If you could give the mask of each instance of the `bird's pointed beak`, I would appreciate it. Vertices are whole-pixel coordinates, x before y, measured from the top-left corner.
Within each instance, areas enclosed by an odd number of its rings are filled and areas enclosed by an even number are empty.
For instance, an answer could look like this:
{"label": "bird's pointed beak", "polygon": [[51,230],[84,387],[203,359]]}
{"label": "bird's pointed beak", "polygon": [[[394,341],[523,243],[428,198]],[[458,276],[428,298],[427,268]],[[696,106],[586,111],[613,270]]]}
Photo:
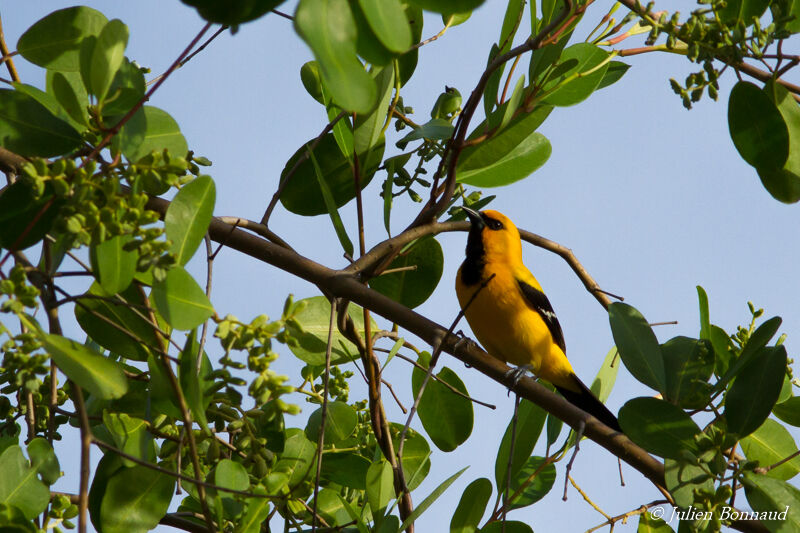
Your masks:
{"label": "bird's pointed beak", "polygon": [[462,210],[466,213],[473,227],[480,230],[486,225],[480,213],[474,210],[467,207],[462,206]]}

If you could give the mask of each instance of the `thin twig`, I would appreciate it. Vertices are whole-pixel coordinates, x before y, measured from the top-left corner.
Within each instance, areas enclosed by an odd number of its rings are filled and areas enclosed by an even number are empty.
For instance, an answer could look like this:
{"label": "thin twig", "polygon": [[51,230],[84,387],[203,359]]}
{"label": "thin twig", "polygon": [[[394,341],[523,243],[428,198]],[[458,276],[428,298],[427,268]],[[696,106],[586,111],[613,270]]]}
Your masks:
{"label": "thin twig", "polygon": [[2,55],[7,68],[11,77],[13,81],[19,83],[20,79],[17,71],[12,59],[11,60],[12,54],[10,54],[7,46],[5,40],[2,24],[2,20],[0,17],[0,52]]}
{"label": "thin twig", "polygon": [[610,521],[612,517],[603,511],[598,505],[594,503],[575,481],[571,476],[567,476],[568,480],[590,506],[593,508],[605,518]]}
{"label": "thin twig", "polygon": [[[220,28],[200,46],[184,59],[180,63],[177,68],[181,68],[202,51],[214,40],[223,32],[230,27],[226,25],[224,25]],[[149,86],[165,76],[165,74],[162,74],[147,82],[147,86]]]}
{"label": "thin twig", "polygon": [[79,498],[79,520],[78,533],[86,533],[88,513],[89,495],[90,459],[90,448],[93,438],[85,406],[84,397],[81,388],[73,382],[70,382],[74,393],[74,398],[75,406],[80,418],[80,432],[81,444],[80,467]]}

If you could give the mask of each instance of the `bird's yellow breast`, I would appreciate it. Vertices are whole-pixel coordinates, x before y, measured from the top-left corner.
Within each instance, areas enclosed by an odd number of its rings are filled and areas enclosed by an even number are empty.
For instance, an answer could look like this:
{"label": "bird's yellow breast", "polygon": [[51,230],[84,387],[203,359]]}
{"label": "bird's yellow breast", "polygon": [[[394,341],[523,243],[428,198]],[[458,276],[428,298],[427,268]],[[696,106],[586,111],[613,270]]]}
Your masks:
{"label": "bird's yellow breast", "polygon": [[[480,290],[481,283],[467,286],[462,283],[460,268],[456,280],[456,293],[462,309],[466,307],[465,316],[478,340],[490,355],[504,362],[519,366],[530,365],[534,374],[558,385],[572,383],[573,370],[564,353],[554,342],[547,326],[537,312],[530,307],[524,299],[517,281],[519,277],[539,288],[539,284],[527,270],[523,273],[516,273],[509,268],[493,268],[487,264],[484,273],[484,280],[493,274],[493,278]],[[479,291],[473,302],[469,303],[475,291]]]}

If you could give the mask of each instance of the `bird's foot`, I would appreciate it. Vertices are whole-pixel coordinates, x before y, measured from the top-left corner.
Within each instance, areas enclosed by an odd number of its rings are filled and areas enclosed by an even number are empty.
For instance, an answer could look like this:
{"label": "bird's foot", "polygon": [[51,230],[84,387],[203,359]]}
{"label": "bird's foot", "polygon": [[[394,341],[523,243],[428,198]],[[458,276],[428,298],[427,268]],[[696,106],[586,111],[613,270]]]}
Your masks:
{"label": "bird's foot", "polygon": [[462,348],[468,347],[472,345],[477,345],[474,341],[465,335],[462,330],[458,330],[458,331],[454,333],[459,339],[454,346],[454,351],[457,351]]}
{"label": "bird's foot", "polygon": [[526,364],[513,368],[505,373],[505,379],[510,381],[509,389],[509,395],[512,388],[516,387],[519,381],[530,371],[534,380],[536,377],[533,373],[533,368],[530,364]]}

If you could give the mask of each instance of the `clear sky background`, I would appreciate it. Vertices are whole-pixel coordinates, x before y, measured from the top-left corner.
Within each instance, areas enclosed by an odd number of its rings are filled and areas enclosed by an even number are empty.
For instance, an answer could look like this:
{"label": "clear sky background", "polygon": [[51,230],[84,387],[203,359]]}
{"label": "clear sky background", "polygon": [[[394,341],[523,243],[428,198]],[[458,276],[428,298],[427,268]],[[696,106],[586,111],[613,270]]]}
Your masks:
{"label": "clear sky background", "polygon": [[[703,285],[709,296],[712,321],[728,331],[749,320],[747,300],[782,318],[790,359],[800,337],[798,208],[777,203],[762,187],[755,172],[737,155],[727,130],[727,97],[736,77],[728,70],[721,80],[720,102],[704,98],[690,113],[667,84],[671,76],[681,81],[694,68],[681,56],[650,54],[625,59],[633,66],[621,81],[571,108],[557,108],[540,129],[554,146],[550,161],[528,179],[486,193],[498,195],[490,206],[507,214],[520,226],[570,247],[602,288],[622,296],[651,322],[678,320],[678,325],[656,328],[661,342],[677,335],[698,336],[699,320],[695,285]],[[286,161],[303,143],[317,135],[327,122],[324,109],[304,91],[298,69],[313,56],[286,19],[270,15],[241,27],[237,35],[224,34],[168,80],[149,103],[167,110],[178,122],[192,150],[214,161],[209,171],[217,183],[216,214],[260,220]],[[466,465],[472,465],[418,523],[418,532],[445,531],[465,485],[478,477],[493,479],[495,453],[514,406],[502,386],[446,355],[442,362],[457,371],[474,397],[497,405],[496,412],[476,405],[473,437],[453,453],[434,452],[431,474],[414,494],[416,504],[443,480]],[[458,88],[466,100],[484,68],[490,45],[498,39],[505,3],[488,0],[467,23],[449,30],[444,37],[422,48],[417,72],[402,93],[406,104],[414,107],[413,121],[425,122],[438,94],[448,85]],[[526,244],[524,259],[546,290],[563,326],[570,358],[579,376],[589,384],[613,343],[606,314],[561,258]],[[135,2],[85,2],[110,18],[120,18],[131,28],[127,56],[152,69],[151,78],[165,70],[204,24],[194,10],[177,1],[142,0]],[[278,318],[287,293],[299,299],[317,294],[312,285],[229,249],[216,258],[213,302],[220,315],[231,313],[246,321],[262,313]],[[626,486],[620,487],[615,456],[585,440],[571,476],[604,511],[614,516],[661,497],[654,487],[632,468],[622,465]],[[571,486],[567,503],[562,501],[564,466],[561,462],[553,491],[541,503],[509,514],[509,518],[527,522],[538,532],[583,531],[604,521]],[[333,268],[346,265],[328,217],[301,218],[278,207],[270,227],[304,255]],[[455,272],[462,260],[466,234],[439,235],[445,256],[444,274],[436,292],[418,311],[447,326],[457,314],[458,306],[453,289]],[[0,6],[6,39],[13,50],[19,35],[39,18],[73,2],[5,0]],[[365,192],[368,248],[385,238],[379,189],[386,175],[380,172]],[[607,405],[615,412],[631,397],[652,394],[623,368]],[[56,486],[60,491],[77,492],[78,440],[68,439],[59,454],[66,475]],[[412,403],[409,368],[396,359],[385,376],[408,406]],[[581,41],[612,4],[599,0],[590,9],[572,41]],[[44,71],[17,57],[16,64],[24,82],[44,88]],[[402,229],[420,207],[401,199],[393,212],[393,230]],[[276,369],[295,378],[301,365],[282,345]],[[426,12],[423,39],[435,35],[442,27],[440,16]],[[286,426],[302,428],[313,407],[296,398],[305,411]],[[346,224],[355,228],[355,202],[340,209]],[[406,420],[387,395],[385,400],[391,421]],[[364,387],[353,378],[351,399],[364,398]],[[658,9],[695,7],[682,2],[662,2]],[[204,279],[204,263],[195,257],[192,272]],[[209,343],[211,360],[219,359],[218,342]],[[70,316],[67,333],[83,338]],[[798,53],[796,38],[783,51]],[[635,531],[635,520],[616,531]],[[292,14],[294,1],[278,8]],[[800,82],[794,70],[787,79]],[[387,148],[400,137],[390,136]]]}

